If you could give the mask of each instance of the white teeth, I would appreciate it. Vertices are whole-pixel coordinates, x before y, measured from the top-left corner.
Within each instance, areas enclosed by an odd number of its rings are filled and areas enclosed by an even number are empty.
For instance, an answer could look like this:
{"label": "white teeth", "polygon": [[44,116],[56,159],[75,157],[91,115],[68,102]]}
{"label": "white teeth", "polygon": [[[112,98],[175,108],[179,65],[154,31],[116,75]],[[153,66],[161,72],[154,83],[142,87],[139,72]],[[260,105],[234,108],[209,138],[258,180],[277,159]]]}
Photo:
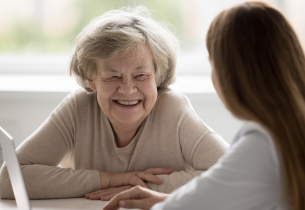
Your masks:
{"label": "white teeth", "polygon": [[118,103],[123,105],[130,106],[135,105],[140,101],[136,100],[138,101],[123,101],[117,100]]}

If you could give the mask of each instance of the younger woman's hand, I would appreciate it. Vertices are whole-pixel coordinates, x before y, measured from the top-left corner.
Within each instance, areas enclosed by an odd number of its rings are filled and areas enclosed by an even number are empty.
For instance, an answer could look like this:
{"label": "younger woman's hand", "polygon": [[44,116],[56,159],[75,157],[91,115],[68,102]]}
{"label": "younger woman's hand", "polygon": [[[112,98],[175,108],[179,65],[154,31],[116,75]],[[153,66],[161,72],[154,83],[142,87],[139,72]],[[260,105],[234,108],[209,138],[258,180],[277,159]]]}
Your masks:
{"label": "younger woman's hand", "polygon": [[122,207],[127,209],[134,208],[138,208],[144,210],[148,210],[156,203],[164,201],[169,195],[167,194],[157,192],[138,186],[136,186],[131,189],[118,194],[102,209],[105,210],[116,210]]}
{"label": "younger woman's hand", "polygon": [[161,184],[162,182],[163,181],[156,176],[154,175],[166,174],[170,174],[173,172],[171,169],[159,168],[152,168],[144,171],[127,172],[123,173],[116,173],[100,172],[101,189],[104,189],[118,187],[130,185],[135,186],[137,185],[148,188],[146,184],[143,182],[151,182],[157,184]]}

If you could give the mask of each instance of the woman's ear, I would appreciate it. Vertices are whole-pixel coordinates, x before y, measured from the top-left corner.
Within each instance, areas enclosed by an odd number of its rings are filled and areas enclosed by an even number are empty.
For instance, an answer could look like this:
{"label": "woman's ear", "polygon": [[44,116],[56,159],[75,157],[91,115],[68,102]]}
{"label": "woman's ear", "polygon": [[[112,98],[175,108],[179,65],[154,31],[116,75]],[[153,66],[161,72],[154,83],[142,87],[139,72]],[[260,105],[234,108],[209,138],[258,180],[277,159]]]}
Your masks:
{"label": "woman's ear", "polygon": [[97,91],[95,83],[93,80],[88,80],[89,82],[89,86],[92,90]]}

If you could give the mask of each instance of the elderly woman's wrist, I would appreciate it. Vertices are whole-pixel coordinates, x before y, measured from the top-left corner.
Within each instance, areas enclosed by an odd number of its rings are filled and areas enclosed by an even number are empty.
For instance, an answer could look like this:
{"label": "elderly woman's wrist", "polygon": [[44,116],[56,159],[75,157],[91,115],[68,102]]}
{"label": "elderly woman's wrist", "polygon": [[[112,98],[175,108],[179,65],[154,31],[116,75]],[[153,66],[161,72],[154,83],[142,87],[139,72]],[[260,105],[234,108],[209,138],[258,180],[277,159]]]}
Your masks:
{"label": "elderly woman's wrist", "polygon": [[105,172],[101,172],[100,170],[99,175],[100,179],[101,189],[106,189],[112,186],[110,186],[112,175],[113,177],[113,173]]}

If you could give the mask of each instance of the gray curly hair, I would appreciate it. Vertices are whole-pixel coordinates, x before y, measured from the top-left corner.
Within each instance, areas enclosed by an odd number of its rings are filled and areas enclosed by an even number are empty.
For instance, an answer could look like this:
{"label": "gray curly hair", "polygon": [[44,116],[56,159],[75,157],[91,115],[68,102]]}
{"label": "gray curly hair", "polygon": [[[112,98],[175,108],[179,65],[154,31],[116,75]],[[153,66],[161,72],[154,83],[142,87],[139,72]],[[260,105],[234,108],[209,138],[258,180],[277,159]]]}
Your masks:
{"label": "gray curly hair", "polygon": [[156,83],[158,88],[167,87],[175,81],[175,74],[177,55],[179,48],[178,40],[166,26],[152,17],[152,12],[143,6],[139,6],[133,9],[129,8],[123,8],[119,10],[111,10],[94,19],[78,34],[73,52],[72,59],[70,65],[70,76],[74,75],[79,85],[86,89],[87,91],[92,92],[88,80],[94,79],[96,75],[96,60],[107,59],[117,56],[122,51],[126,52],[138,44],[145,43],[151,52],[156,75]]}

